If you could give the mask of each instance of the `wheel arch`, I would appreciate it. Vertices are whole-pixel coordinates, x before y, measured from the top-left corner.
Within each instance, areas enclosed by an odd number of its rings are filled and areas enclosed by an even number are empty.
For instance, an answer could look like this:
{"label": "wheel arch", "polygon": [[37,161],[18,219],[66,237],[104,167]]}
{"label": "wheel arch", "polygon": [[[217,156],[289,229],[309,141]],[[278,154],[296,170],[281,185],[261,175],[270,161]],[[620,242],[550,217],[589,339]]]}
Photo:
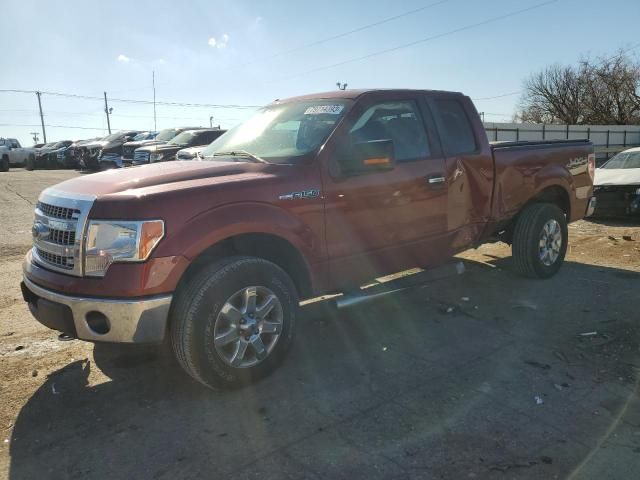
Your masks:
{"label": "wheel arch", "polygon": [[312,295],[314,288],[310,266],[298,248],[288,240],[272,233],[257,232],[241,233],[224,238],[211,245],[199,253],[191,262],[179,280],[176,290],[200,271],[203,267],[226,257],[235,256],[250,256],[264,259],[275,264],[284,270],[292,279],[297,288],[300,297],[305,298]]}

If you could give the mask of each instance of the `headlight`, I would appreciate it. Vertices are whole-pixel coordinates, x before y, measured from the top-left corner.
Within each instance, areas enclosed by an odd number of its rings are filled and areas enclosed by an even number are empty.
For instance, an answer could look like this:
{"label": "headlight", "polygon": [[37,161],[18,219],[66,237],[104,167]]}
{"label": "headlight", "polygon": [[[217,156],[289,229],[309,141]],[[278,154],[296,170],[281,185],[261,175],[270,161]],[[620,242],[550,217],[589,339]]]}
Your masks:
{"label": "headlight", "polygon": [[150,157],[150,162],[153,162],[161,160],[163,157],[164,156],[163,153],[151,153],[149,159]]}
{"label": "headlight", "polygon": [[112,263],[123,262],[140,262],[146,260],[164,235],[164,224],[163,220],[137,221],[111,221],[91,220],[89,224],[85,244],[85,275],[103,277]]}

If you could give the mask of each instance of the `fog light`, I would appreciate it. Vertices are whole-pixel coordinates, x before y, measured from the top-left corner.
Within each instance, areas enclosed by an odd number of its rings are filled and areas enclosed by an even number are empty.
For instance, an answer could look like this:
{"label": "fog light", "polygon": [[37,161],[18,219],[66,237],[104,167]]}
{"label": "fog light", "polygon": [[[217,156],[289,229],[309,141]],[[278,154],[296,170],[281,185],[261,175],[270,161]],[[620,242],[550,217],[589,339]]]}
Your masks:
{"label": "fog light", "polygon": [[96,311],[90,311],[85,315],[85,319],[88,326],[94,333],[102,335],[107,334],[110,330],[110,324],[108,319],[103,313]]}

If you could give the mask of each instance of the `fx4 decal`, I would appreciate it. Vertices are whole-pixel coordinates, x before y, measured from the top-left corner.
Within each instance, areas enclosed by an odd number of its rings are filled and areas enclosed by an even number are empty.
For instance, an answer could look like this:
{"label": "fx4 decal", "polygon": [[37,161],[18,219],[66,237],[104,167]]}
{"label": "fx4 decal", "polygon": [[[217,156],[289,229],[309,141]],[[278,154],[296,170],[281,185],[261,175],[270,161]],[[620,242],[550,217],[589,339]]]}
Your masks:
{"label": "fx4 decal", "polygon": [[305,191],[287,193],[279,196],[279,200],[307,199],[318,198],[320,195],[320,191],[316,189],[303,190]]}

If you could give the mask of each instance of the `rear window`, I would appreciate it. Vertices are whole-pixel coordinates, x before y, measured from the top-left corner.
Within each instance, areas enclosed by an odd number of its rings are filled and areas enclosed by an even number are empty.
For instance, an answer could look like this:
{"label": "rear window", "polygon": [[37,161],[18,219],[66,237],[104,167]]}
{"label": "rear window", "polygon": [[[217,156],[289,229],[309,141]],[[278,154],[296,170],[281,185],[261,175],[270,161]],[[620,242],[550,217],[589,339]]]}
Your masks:
{"label": "rear window", "polygon": [[445,99],[436,99],[434,102],[436,109],[436,114],[443,144],[446,153],[452,156],[473,153],[477,151],[477,146],[475,137],[471,123],[461,103],[457,100]]}

